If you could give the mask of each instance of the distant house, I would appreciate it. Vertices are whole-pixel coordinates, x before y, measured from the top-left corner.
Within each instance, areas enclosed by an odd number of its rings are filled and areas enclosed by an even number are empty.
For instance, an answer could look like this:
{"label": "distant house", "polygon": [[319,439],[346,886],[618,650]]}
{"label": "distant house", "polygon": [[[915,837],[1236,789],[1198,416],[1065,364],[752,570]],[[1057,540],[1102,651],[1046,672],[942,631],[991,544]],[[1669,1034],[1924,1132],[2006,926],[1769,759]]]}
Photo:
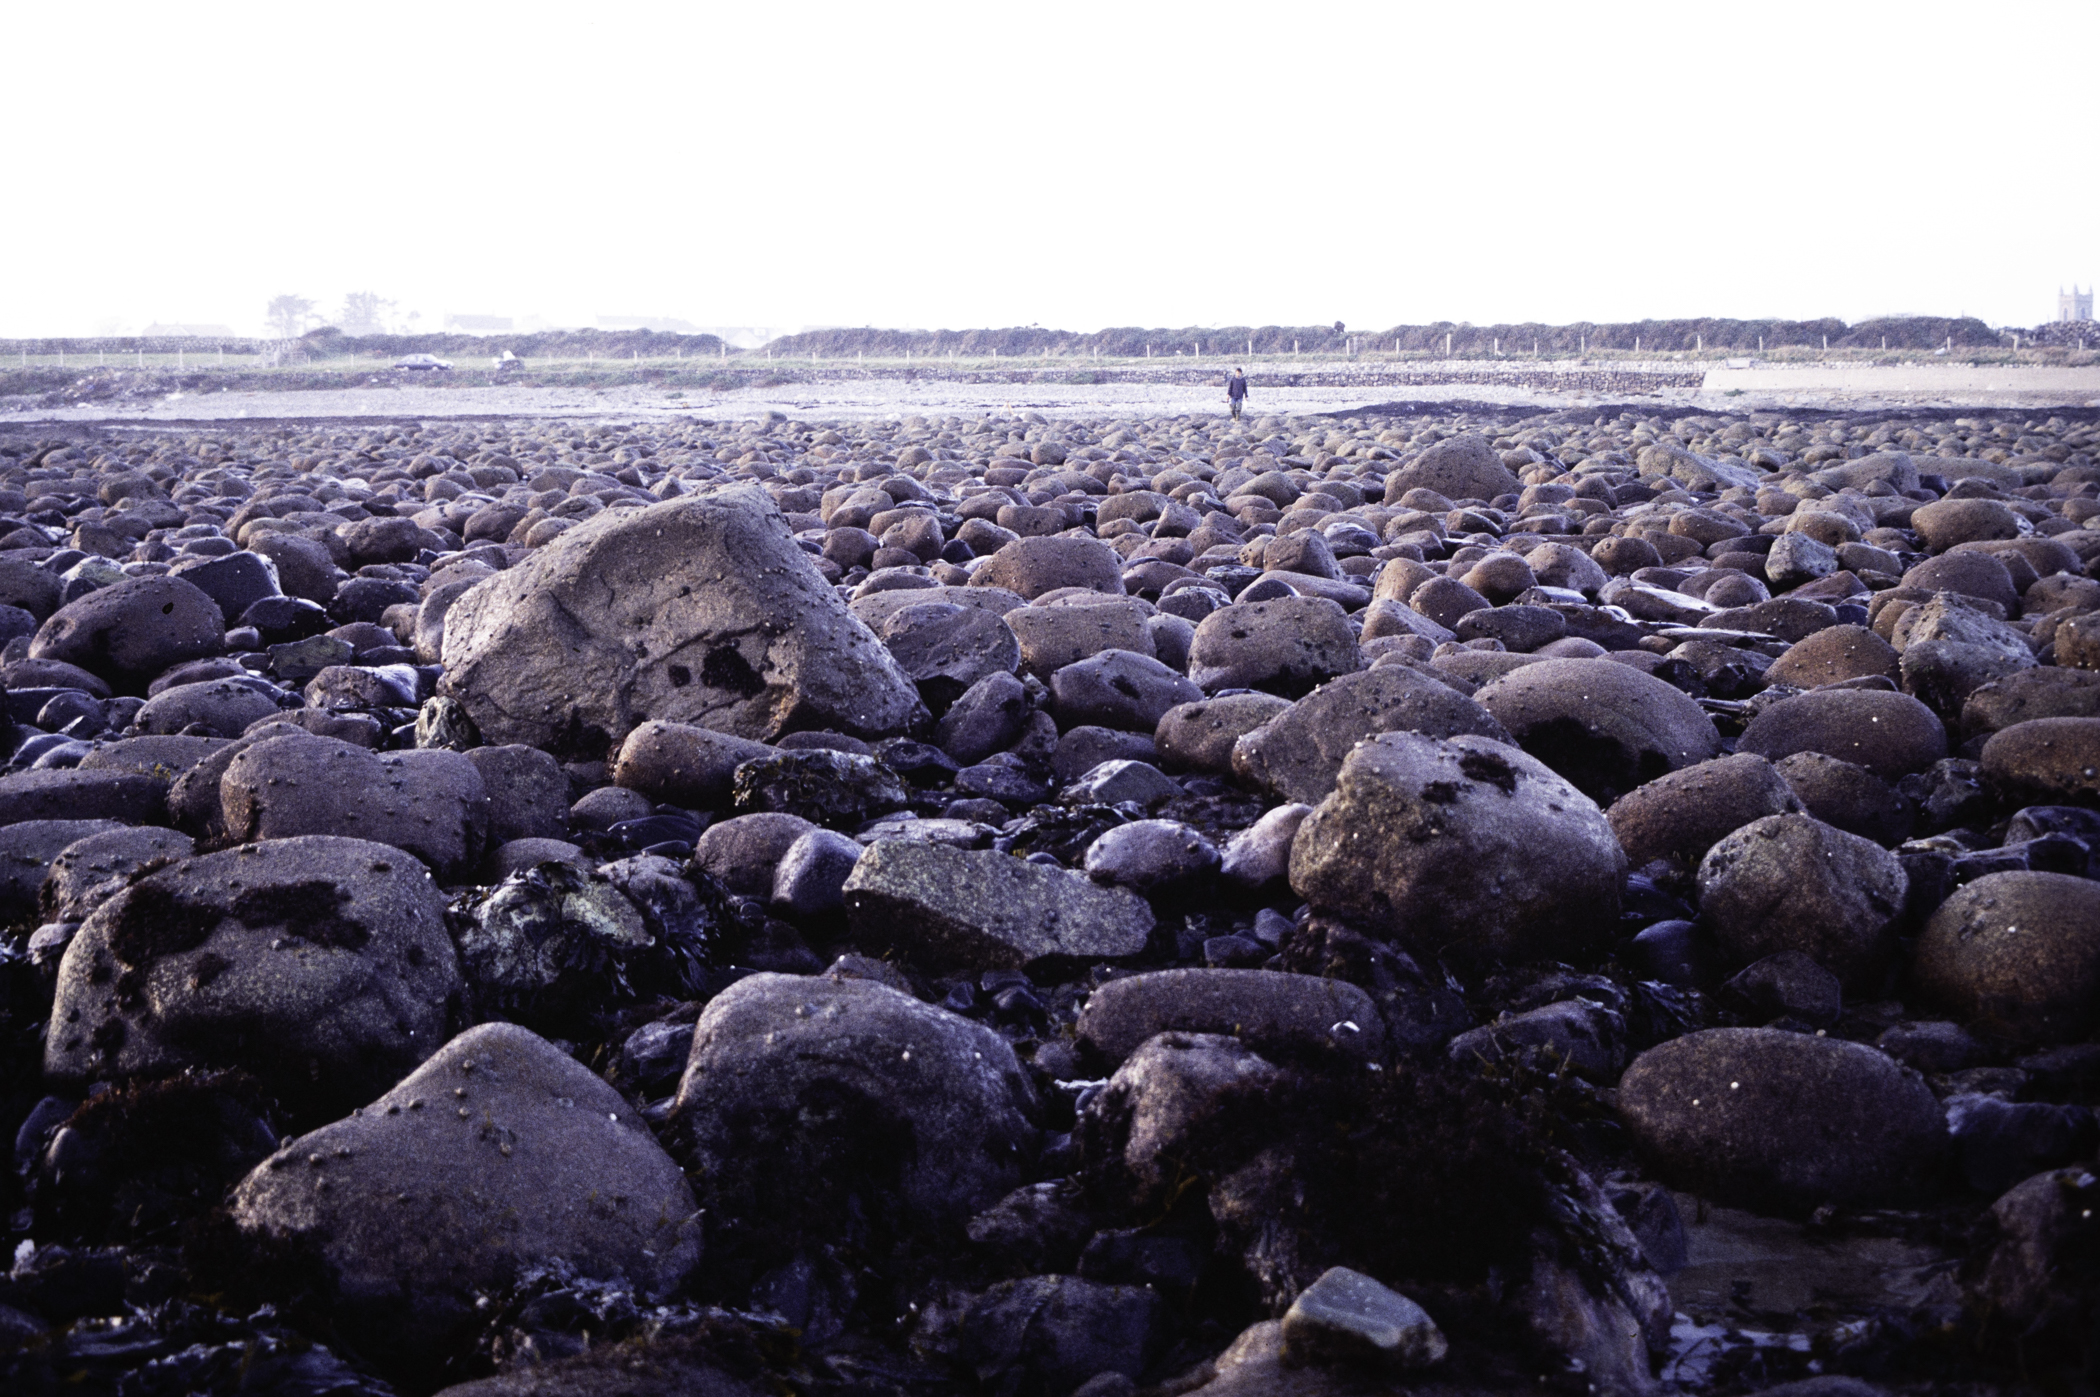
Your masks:
{"label": "distant house", "polygon": [[241,339],[230,327],[219,324],[162,323],[156,322],[145,327],[141,335],[146,338]]}
{"label": "distant house", "polygon": [[597,328],[605,330],[645,330],[661,333],[694,334],[700,333],[700,328],[683,319],[653,316],[612,316],[602,315],[597,317]]}
{"label": "distant house", "polygon": [[513,319],[507,316],[470,315],[447,315],[444,328],[472,334],[506,333],[513,330]]}

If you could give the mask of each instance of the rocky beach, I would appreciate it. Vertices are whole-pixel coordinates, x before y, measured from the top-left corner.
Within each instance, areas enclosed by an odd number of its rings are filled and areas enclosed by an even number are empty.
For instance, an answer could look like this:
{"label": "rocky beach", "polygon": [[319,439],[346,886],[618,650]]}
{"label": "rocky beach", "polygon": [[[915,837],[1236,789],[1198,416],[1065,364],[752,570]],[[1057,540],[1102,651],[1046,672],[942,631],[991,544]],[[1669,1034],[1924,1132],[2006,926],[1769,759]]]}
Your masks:
{"label": "rocky beach", "polygon": [[2023,389],[1949,366],[1878,380],[1748,366],[1536,381],[1277,384],[1233,422],[1209,382],[944,384],[903,409],[880,383],[767,384],[709,398],[512,387],[23,404],[0,423],[0,1121],[14,1154],[1,1188],[0,1389],[27,1394],[752,1394],[1082,1397],[1532,1393],[2091,1393],[2100,1373],[2100,412],[2086,366]]}

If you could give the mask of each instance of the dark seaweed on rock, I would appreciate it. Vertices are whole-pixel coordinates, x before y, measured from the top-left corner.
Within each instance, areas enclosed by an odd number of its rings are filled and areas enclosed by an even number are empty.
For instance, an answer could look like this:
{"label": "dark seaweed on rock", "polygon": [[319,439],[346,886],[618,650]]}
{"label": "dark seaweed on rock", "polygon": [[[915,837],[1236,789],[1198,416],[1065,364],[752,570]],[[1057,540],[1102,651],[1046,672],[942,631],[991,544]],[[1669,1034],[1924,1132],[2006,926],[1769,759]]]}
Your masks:
{"label": "dark seaweed on rock", "polygon": [[725,962],[747,915],[712,876],[645,854],[592,874],[569,864],[549,862],[515,873],[496,886],[472,889],[453,900],[446,916],[481,1018],[503,1018],[546,1032],[578,1031],[595,1013],[648,999],[688,999],[707,991],[710,969]]}

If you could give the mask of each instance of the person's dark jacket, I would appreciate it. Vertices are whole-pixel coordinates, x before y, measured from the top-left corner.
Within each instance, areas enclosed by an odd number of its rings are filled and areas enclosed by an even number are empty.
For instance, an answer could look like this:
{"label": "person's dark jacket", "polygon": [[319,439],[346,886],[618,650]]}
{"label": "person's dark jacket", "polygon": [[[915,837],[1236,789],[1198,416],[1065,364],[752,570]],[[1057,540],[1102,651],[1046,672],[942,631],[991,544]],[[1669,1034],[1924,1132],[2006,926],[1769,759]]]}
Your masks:
{"label": "person's dark jacket", "polygon": [[1247,391],[1247,378],[1242,374],[1236,374],[1228,378],[1226,387],[1229,399],[1240,400],[1245,398]]}

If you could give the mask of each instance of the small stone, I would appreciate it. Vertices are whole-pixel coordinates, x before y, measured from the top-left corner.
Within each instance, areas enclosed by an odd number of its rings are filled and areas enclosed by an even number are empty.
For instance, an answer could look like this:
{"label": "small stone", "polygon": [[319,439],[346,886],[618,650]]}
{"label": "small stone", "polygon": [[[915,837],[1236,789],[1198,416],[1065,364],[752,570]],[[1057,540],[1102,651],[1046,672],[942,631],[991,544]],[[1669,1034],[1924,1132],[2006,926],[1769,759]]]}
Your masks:
{"label": "small stone", "polygon": [[1344,1267],[1332,1267],[1295,1299],[1283,1320],[1284,1357],[1289,1363],[1368,1362],[1404,1369],[1426,1368],[1440,1361],[1448,1351],[1448,1342],[1432,1319],[1419,1305],[1369,1276]]}

